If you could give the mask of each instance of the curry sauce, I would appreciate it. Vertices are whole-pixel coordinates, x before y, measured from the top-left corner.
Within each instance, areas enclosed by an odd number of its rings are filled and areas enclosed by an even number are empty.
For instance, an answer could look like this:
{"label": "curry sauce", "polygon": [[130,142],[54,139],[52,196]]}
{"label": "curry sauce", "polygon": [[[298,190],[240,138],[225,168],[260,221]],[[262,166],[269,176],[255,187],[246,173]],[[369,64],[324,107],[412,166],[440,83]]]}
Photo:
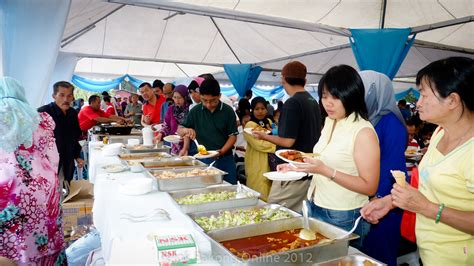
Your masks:
{"label": "curry sauce", "polygon": [[307,241],[298,237],[299,233],[302,229],[294,229],[273,233],[226,241],[221,242],[221,244],[235,255],[243,259],[248,259],[288,251],[315,245],[322,240],[327,238],[318,233],[315,240]]}

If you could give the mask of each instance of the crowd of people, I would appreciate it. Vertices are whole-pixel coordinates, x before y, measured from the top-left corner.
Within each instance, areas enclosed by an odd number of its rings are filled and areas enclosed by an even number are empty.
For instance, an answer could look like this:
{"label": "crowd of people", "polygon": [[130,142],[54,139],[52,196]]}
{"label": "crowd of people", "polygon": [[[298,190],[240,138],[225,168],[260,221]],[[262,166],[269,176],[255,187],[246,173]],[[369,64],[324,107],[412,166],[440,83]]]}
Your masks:
{"label": "crowd of people", "polygon": [[[405,210],[416,213],[416,238],[423,264],[474,265],[474,167],[473,160],[474,140],[474,61],[466,58],[449,58],[434,62],[419,71],[416,82],[421,94],[415,110],[408,110],[406,102],[396,102],[392,83],[388,77],[375,71],[358,71],[347,65],[334,66],[323,75],[318,86],[319,102],[305,90],[307,70],[305,65],[297,61],[288,62],[282,69],[281,82],[289,98],[275,107],[262,97],[254,97],[249,90],[239,101],[236,110],[228,98],[221,94],[219,82],[209,73],[193,79],[190,84],[175,85],[157,80],[139,85],[139,92],[123,99],[112,97],[106,93],[90,96],[86,104],[74,98],[74,86],[64,81],[54,84],[52,102],[35,110],[26,102],[23,88],[13,79],[3,77],[0,81],[0,188],[0,256],[17,263],[49,265],[66,263],[61,225],[61,210],[62,184],[72,180],[75,167],[84,166],[79,142],[92,127],[103,122],[130,123],[152,128],[155,132],[155,142],[160,142],[170,135],[181,135],[181,143],[172,143],[172,153],[181,156],[199,153],[195,140],[209,151],[215,151],[215,157],[200,159],[228,173],[224,178],[229,183],[245,182],[247,186],[261,193],[261,198],[270,203],[279,203],[298,212],[307,203],[311,216],[349,231],[359,216],[363,217],[355,232],[361,237],[349,243],[370,256],[390,265],[396,265],[402,215]],[[407,173],[407,167],[419,168],[419,188],[397,185],[390,170],[398,170]],[[304,158],[305,164],[290,165],[279,159],[274,152],[289,149],[320,156]],[[296,171],[306,173],[303,178],[293,181],[271,181],[262,175],[269,171]],[[415,149],[423,159],[412,162],[406,160],[406,152]],[[243,159],[236,159],[235,153],[243,155],[244,174],[240,176],[235,165]],[[271,132],[254,131],[250,134],[245,129],[259,127]]]}

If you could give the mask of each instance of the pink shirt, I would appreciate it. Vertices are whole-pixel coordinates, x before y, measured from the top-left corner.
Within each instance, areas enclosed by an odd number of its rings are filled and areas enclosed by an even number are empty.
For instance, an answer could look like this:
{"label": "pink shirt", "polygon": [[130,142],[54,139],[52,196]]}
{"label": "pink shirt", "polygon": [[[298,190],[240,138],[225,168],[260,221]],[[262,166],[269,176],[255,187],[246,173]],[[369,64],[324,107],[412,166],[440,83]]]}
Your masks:
{"label": "pink shirt", "polygon": [[63,236],[60,201],[59,184],[57,174],[59,158],[53,132],[55,124],[52,118],[46,113],[40,113],[42,120],[33,135],[33,146],[27,149],[21,145],[13,152],[8,153],[0,148],[0,214],[0,255],[13,260],[19,264],[37,265],[46,263],[48,257],[52,257],[66,247]]}

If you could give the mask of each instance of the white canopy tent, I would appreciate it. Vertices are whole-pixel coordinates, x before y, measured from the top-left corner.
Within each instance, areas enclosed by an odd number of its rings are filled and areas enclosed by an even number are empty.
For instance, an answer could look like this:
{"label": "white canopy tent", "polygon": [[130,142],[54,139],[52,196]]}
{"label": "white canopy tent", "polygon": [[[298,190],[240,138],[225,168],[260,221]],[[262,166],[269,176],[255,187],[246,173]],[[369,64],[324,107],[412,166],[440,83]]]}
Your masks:
{"label": "white canopy tent", "polygon": [[[78,75],[97,78],[110,78],[127,74],[149,81],[157,78],[173,80],[195,76],[208,71],[223,81],[227,78],[222,65],[232,63],[249,63],[262,66],[264,70],[257,81],[261,84],[277,84],[281,81],[279,72],[285,63],[291,60],[300,60],[306,64],[309,72],[308,83],[317,83],[321,75],[333,65],[346,64],[358,68],[349,43],[350,28],[394,28],[411,27],[416,36],[416,40],[394,80],[412,83],[400,83],[400,90],[413,86],[413,77],[419,69],[432,61],[450,56],[466,56],[474,58],[474,2],[470,0],[375,0],[371,1],[355,0],[271,0],[178,0],[174,1],[152,0],[48,0],[40,4],[42,9],[48,2],[51,9],[60,3],[69,10],[64,28],[61,40],[55,72],[71,68]],[[40,7],[34,0],[22,0],[18,2],[8,0],[7,4],[23,12]],[[6,22],[7,36],[18,36]],[[77,62],[76,66],[59,66],[58,62]],[[7,52],[15,46],[15,41],[7,41]],[[49,77],[69,76],[70,72],[61,74],[50,73]],[[47,92],[36,94],[42,99],[50,98]],[[16,51],[19,55],[30,48],[26,47]],[[41,37],[35,35],[32,41],[41,42]],[[5,13],[8,22],[17,22]],[[27,28],[22,38],[26,40],[29,32]],[[34,74],[35,66],[31,65],[28,71]],[[37,100],[38,96],[32,95],[32,99]],[[43,35],[49,31],[45,27]],[[71,55],[77,60],[70,60]],[[29,44],[23,41],[22,46]],[[39,86],[46,91],[47,87]]]}
{"label": "white canopy tent", "polygon": [[473,22],[474,4],[471,0],[441,1],[430,0],[414,1],[405,0],[365,1],[348,0],[344,1],[294,1],[276,0],[272,1],[252,0],[231,1],[191,0],[168,1],[150,0],[118,0],[105,2],[98,0],[87,1],[73,0],[64,33],[61,51],[77,54],[81,59],[76,68],[76,73],[86,76],[101,74],[102,77],[129,74],[148,79],[160,78],[171,79],[193,76],[206,72],[216,73],[222,79],[226,79],[222,65],[228,63],[249,63],[262,66],[265,71],[258,80],[262,83],[279,83],[278,73],[285,63],[291,60],[300,60],[306,64],[310,73],[309,82],[314,84],[326,70],[337,64],[347,64],[358,68],[349,44],[347,28],[412,27],[418,34],[415,42],[396,77],[413,77],[420,68],[432,61],[451,56],[459,55],[474,57],[474,26]]}

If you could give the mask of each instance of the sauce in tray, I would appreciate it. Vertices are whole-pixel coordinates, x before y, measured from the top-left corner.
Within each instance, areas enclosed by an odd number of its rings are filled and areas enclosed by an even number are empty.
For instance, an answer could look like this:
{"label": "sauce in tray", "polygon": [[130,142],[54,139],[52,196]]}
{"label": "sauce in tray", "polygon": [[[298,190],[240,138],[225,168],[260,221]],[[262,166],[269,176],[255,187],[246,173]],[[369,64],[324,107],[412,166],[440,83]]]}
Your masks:
{"label": "sauce in tray", "polygon": [[232,240],[220,242],[221,244],[235,255],[243,259],[255,258],[261,256],[302,248],[314,245],[322,240],[327,238],[318,233],[315,240],[307,241],[297,237],[301,229],[294,229],[280,232]]}

